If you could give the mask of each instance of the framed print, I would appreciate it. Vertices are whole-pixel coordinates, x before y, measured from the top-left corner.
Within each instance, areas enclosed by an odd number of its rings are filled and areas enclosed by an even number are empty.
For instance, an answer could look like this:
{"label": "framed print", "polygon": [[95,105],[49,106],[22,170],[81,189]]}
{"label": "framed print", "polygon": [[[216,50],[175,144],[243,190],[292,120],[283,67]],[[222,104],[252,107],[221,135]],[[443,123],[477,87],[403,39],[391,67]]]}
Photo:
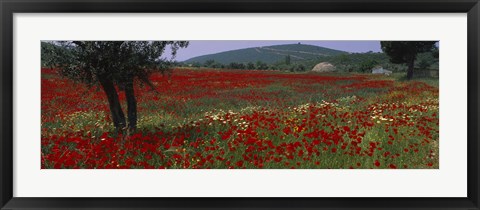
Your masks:
{"label": "framed print", "polygon": [[263,209],[284,208],[293,209],[321,208],[478,209],[478,1],[340,1],[334,2],[320,1],[160,1],[2,1],[1,112],[1,209],[104,208],[153,209]]}

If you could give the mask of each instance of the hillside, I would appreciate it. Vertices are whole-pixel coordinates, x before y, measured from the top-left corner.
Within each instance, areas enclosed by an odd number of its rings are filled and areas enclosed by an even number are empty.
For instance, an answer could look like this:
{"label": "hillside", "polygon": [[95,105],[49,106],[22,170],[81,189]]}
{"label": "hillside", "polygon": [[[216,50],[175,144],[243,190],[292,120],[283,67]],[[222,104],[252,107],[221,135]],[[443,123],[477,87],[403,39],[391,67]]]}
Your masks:
{"label": "hillside", "polygon": [[272,64],[276,62],[283,61],[289,55],[292,62],[310,60],[328,56],[333,56],[343,54],[347,54],[347,52],[326,48],[312,45],[296,44],[289,44],[285,45],[279,45],[259,47],[241,49],[200,56],[186,60],[185,63],[195,63],[193,62],[203,63],[208,60],[213,60],[222,64],[227,64],[233,62],[244,63],[261,61],[268,64]]}

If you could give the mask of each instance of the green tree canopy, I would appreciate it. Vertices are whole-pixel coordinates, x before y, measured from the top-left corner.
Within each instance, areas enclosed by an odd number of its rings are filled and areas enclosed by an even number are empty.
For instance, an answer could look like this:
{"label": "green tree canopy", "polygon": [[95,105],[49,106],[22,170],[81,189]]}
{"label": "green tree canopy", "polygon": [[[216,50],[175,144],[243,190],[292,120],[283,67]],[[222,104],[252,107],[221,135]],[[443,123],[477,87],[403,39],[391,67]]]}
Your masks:
{"label": "green tree canopy", "polygon": [[435,45],[436,41],[381,41],[381,47],[384,53],[385,53],[390,57],[390,61],[393,63],[399,64],[403,63],[407,64],[408,68],[407,73],[407,78],[409,79],[413,78],[413,73],[415,60],[418,53],[429,52],[435,49],[436,47]]}
{"label": "green tree canopy", "polygon": [[291,59],[290,55],[287,55],[285,58],[285,63],[286,65],[290,65],[291,61]]}

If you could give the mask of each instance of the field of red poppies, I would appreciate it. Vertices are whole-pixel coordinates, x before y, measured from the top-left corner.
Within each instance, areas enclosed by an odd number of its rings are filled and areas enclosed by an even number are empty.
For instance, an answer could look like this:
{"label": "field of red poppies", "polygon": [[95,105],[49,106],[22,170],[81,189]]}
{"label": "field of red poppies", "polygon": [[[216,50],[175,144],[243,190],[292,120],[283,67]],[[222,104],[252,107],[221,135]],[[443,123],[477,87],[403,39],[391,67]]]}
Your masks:
{"label": "field of red poppies", "polygon": [[[398,81],[391,77],[354,74],[332,74],[290,73],[275,71],[192,69],[174,69],[170,79],[162,74],[153,74],[150,79],[156,87],[157,93],[137,82],[135,92],[138,102],[138,130],[128,135],[116,134],[109,115],[109,108],[105,94],[100,87],[91,87],[62,78],[53,69],[42,69],[41,101],[42,105],[41,163],[42,169],[67,168],[105,169],[109,168],[208,169],[288,169],[292,168],[311,169],[408,169],[439,168],[439,90],[437,85],[420,81]],[[125,97],[122,91],[119,98],[125,103]]]}

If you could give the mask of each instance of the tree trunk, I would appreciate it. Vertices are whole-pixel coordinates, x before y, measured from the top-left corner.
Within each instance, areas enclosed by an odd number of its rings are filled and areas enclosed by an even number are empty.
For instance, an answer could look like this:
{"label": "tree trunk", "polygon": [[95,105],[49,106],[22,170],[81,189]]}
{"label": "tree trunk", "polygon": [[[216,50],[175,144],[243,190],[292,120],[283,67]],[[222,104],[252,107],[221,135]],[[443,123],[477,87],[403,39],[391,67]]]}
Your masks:
{"label": "tree trunk", "polygon": [[409,60],[408,64],[407,79],[409,80],[413,78],[414,66],[415,56],[414,56],[410,59]]}
{"label": "tree trunk", "polygon": [[111,113],[113,122],[115,127],[118,131],[116,132],[121,131],[125,128],[126,124],[126,122],[125,117],[120,104],[118,95],[114,85],[113,81],[105,76],[99,76],[98,78],[101,85],[102,85],[103,89],[106,94],[108,100]]}
{"label": "tree trunk", "polygon": [[137,124],[137,108],[136,99],[134,93],[133,76],[132,78],[128,78],[125,84],[125,92],[127,101],[128,109],[127,107],[128,119],[128,129],[133,132],[136,128]]}

